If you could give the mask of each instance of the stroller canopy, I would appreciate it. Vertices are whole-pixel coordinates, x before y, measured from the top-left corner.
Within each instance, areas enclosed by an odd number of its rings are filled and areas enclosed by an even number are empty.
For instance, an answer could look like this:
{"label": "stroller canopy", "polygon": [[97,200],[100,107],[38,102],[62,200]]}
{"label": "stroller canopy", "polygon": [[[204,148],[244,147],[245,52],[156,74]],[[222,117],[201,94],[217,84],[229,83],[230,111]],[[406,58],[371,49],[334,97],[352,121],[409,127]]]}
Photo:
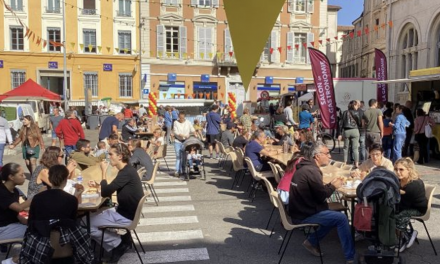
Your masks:
{"label": "stroller canopy", "polygon": [[197,147],[198,151],[199,150],[203,149],[204,145],[202,141],[195,137],[191,137],[187,139],[183,142],[183,149],[185,150],[189,150],[186,148],[193,146]]}
{"label": "stroller canopy", "polygon": [[369,200],[375,197],[377,197],[383,194],[383,192],[387,192],[387,196],[388,201],[386,203],[390,206],[400,203],[400,183],[395,173],[386,169],[374,169],[363,181],[357,188],[357,196],[361,202],[364,196]]}

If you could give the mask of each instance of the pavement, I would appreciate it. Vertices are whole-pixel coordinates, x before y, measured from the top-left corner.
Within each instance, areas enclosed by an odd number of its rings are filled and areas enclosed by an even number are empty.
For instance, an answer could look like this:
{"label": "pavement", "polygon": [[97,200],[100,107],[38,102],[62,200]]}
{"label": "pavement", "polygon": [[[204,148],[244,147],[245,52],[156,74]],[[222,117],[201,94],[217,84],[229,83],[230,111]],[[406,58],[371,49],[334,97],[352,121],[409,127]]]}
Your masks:
{"label": "pavement", "polygon": [[[159,198],[159,206],[156,206],[152,198],[148,199],[143,209],[144,216],[138,226],[137,231],[146,254],[141,253],[144,263],[171,263],[194,264],[201,263],[226,264],[255,263],[259,264],[278,263],[279,255],[277,254],[284,231],[280,223],[272,219],[271,226],[275,225],[275,234],[269,238],[269,232],[265,228],[272,210],[272,206],[267,193],[259,190],[254,201],[250,201],[246,190],[249,184],[249,177],[242,184],[231,189],[233,179],[230,164],[226,164],[226,169],[221,168],[216,160],[205,159],[205,166],[207,173],[207,180],[193,179],[188,182],[170,176],[174,171],[169,171],[161,159],[161,170],[156,178],[155,188]],[[439,258],[435,256],[422,224],[416,222],[414,226],[419,232],[418,237],[420,244],[415,244],[403,253],[405,263],[440,263]],[[313,256],[301,246],[305,238],[303,231],[296,231],[293,235],[282,263],[319,263],[319,258]],[[322,241],[321,246],[326,264],[340,264],[345,262],[336,230],[334,230]],[[440,221],[440,190],[436,189],[430,219],[426,224],[435,245],[440,251],[440,225],[436,224]],[[440,181],[440,160],[433,160],[426,166],[417,165],[417,170],[426,183],[438,186]],[[119,263],[140,263],[136,253],[132,249],[122,257]],[[19,149],[14,155],[5,155],[4,163],[11,162],[24,163]],[[170,167],[174,167],[175,155],[173,148],[169,145],[167,162]],[[86,131],[86,136],[94,145],[97,141],[97,131]],[[369,241],[356,242],[357,253],[366,250]],[[336,160],[342,160],[342,154],[336,150],[331,157]],[[46,145],[50,144],[50,138],[45,138]],[[27,191],[27,186],[22,187]]]}

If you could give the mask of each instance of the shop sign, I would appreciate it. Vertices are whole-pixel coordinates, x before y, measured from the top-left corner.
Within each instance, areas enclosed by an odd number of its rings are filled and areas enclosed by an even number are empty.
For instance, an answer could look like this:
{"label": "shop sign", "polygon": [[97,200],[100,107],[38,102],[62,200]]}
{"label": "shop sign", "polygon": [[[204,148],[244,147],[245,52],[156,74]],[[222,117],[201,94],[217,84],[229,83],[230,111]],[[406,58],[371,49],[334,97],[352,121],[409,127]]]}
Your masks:
{"label": "shop sign", "polygon": [[149,96],[150,90],[148,89],[143,89],[142,92],[142,99],[148,99],[148,94]]}
{"label": "shop sign", "polygon": [[48,68],[51,69],[58,69],[58,62],[49,61],[48,64]]}
{"label": "shop sign", "polygon": [[170,82],[175,82],[177,79],[177,74],[173,73],[169,73],[167,76],[167,81]]}
{"label": "shop sign", "polygon": [[3,60],[0,60],[0,68],[3,68],[4,66]]}
{"label": "shop sign", "polygon": [[307,91],[307,88],[305,84],[298,84],[300,85],[296,85],[296,91]]}
{"label": "shop sign", "polygon": [[112,71],[112,64],[103,64],[103,71]]}
{"label": "shop sign", "polygon": [[208,74],[202,74],[201,77],[201,82],[208,83],[210,82],[210,75]]}
{"label": "shop sign", "polygon": [[272,76],[269,76],[265,77],[265,84],[273,84],[273,77]]}
{"label": "shop sign", "polygon": [[297,77],[296,80],[296,84],[300,84],[304,83],[304,77]]}

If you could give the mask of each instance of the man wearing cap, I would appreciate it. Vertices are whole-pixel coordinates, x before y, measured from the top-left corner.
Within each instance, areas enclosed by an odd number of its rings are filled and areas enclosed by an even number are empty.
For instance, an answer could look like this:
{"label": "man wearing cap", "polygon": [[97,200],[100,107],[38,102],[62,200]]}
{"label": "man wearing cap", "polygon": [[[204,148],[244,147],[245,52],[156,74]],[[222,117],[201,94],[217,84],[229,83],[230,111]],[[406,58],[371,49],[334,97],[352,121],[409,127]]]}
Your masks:
{"label": "man wearing cap", "polygon": [[236,128],[236,124],[229,122],[228,124],[227,122],[226,130],[222,132],[221,137],[221,141],[225,148],[234,146],[233,145],[234,139],[234,135]]}
{"label": "man wearing cap", "polygon": [[314,118],[310,112],[310,107],[308,104],[304,104],[303,106],[302,104],[302,110],[299,114],[299,121],[300,119],[299,129],[309,129],[311,125],[314,121]]}
{"label": "man wearing cap", "polygon": [[288,142],[287,143],[289,147],[290,148],[294,146],[294,143],[288,132],[289,132],[289,130],[287,126],[281,125],[275,127],[276,131],[276,135],[274,139],[273,140],[273,145],[284,145],[284,142]]}

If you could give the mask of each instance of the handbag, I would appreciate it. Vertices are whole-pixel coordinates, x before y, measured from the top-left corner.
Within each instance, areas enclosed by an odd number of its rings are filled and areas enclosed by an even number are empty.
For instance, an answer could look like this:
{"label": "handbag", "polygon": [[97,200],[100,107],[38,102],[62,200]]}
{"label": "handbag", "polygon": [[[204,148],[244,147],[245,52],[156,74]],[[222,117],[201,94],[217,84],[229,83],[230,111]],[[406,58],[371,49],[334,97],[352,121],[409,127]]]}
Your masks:
{"label": "handbag", "polygon": [[[428,123],[425,124],[425,136],[428,138],[432,138],[433,136],[433,134],[431,126],[429,123],[429,121],[428,119]],[[426,122],[426,118],[425,116],[425,120]]]}
{"label": "handbag", "polygon": [[371,231],[372,221],[373,210],[371,206],[368,205],[366,197],[364,197],[364,202],[360,203],[355,206],[354,223],[354,227],[359,231],[369,232]]}
{"label": "handbag", "polygon": [[25,146],[26,152],[26,154],[29,155],[33,155],[37,152],[36,151],[35,147],[31,147],[28,145]]}

